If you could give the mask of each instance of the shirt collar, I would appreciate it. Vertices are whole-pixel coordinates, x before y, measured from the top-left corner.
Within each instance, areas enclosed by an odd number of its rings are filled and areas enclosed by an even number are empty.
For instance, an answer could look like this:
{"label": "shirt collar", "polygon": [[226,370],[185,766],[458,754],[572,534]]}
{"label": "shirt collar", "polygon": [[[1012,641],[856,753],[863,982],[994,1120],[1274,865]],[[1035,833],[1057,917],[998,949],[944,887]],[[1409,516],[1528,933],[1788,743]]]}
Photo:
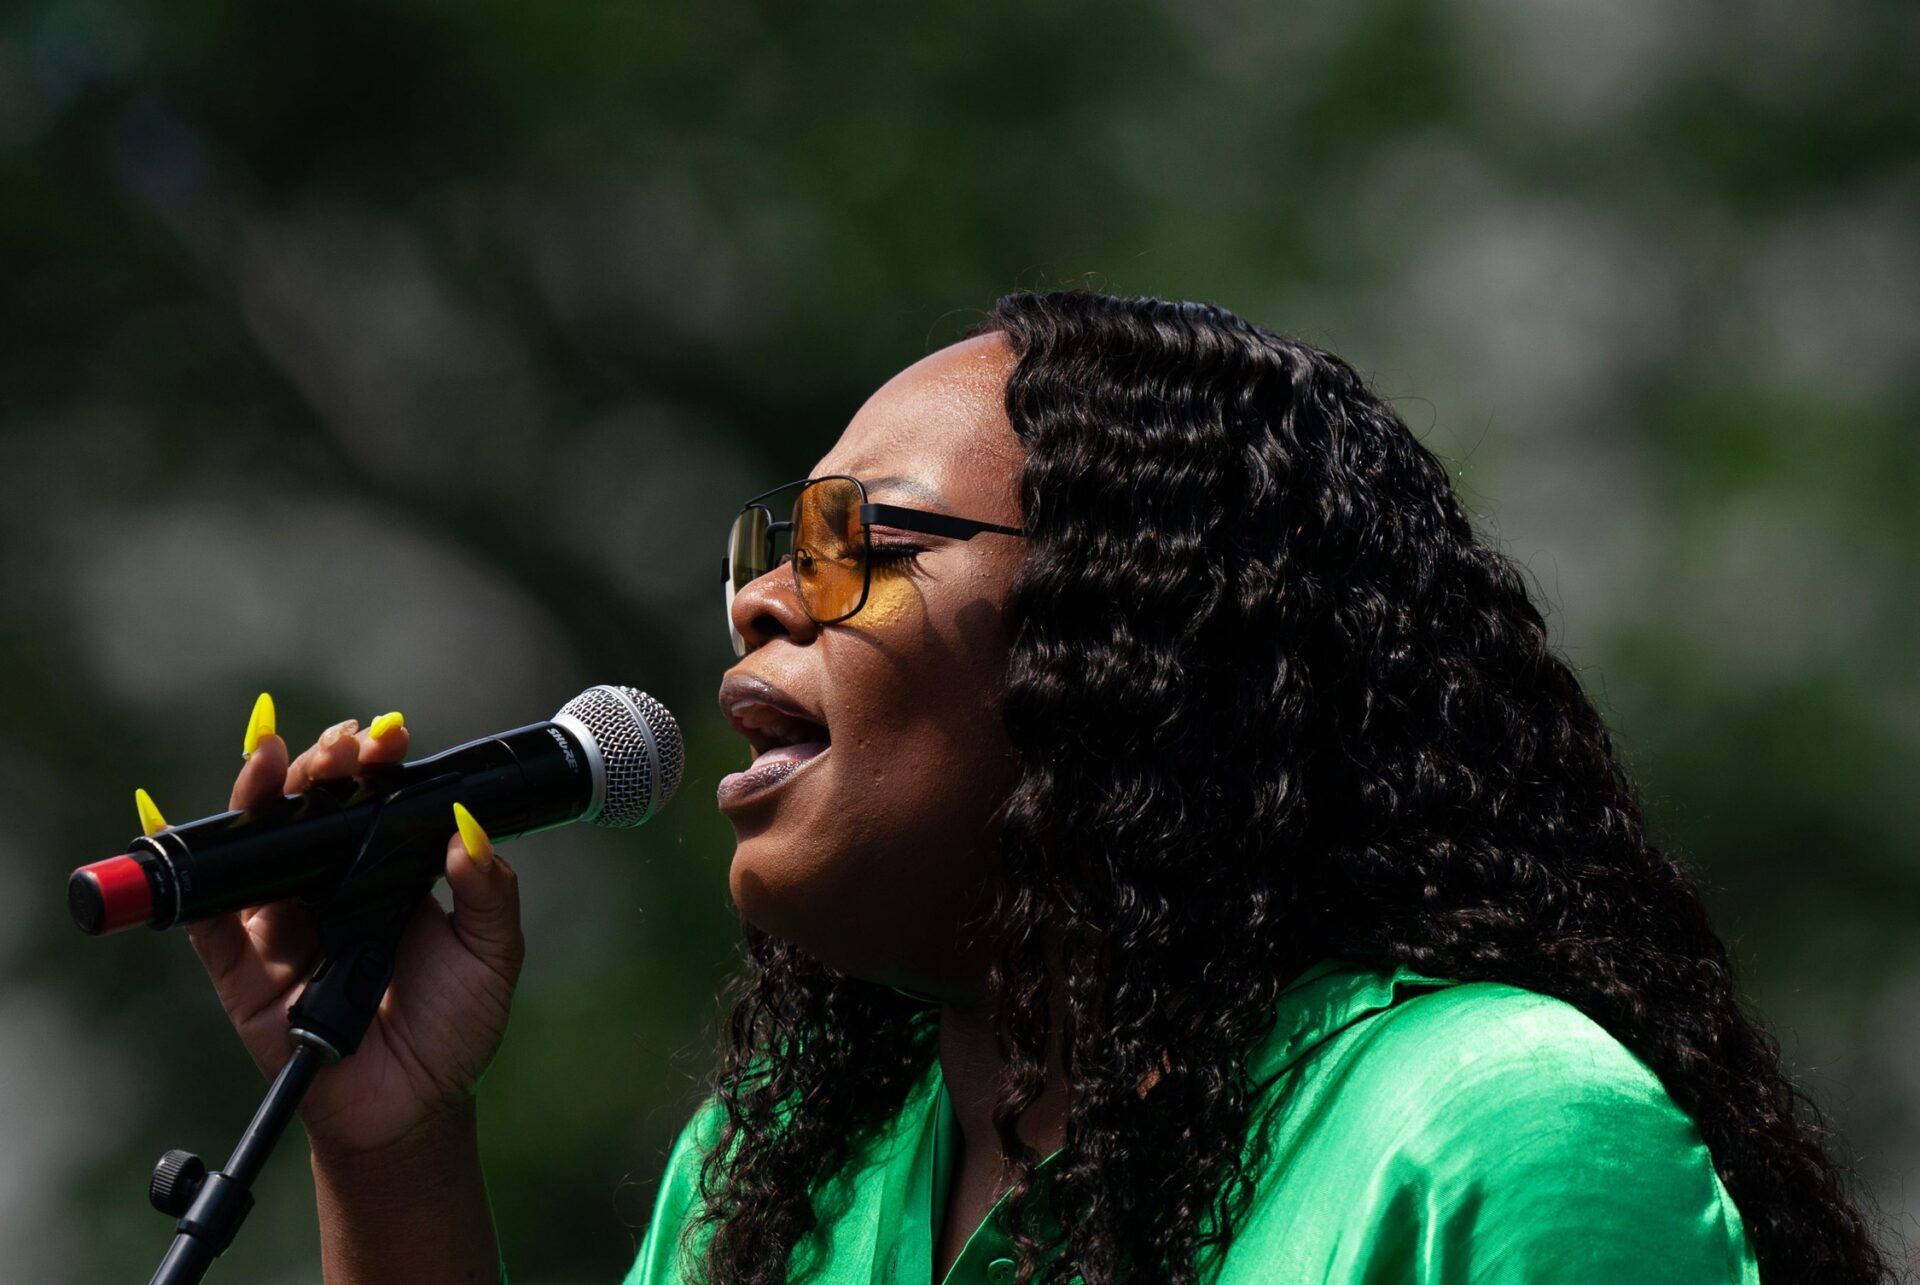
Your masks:
{"label": "shirt collar", "polygon": [[1367,1016],[1387,1008],[1414,992],[1453,985],[1452,980],[1430,976],[1405,966],[1389,969],[1372,963],[1341,957],[1328,957],[1309,967],[1284,988],[1276,1005],[1274,1026],[1266,1040],[1251,1054],[1247,1067],[1257,1084],[1281,1074],[1323,1042]]}
{"label": "shirt collar", "polygon": [[[1284,987],[1276,1003],[1274,1023],[1268,1036],[1249,1054],[1248,1069],[1257,1085],[1274,1078],[1338,1032],[1418,991],[1454,985],[1451,979],[1432,977],[1405,966],[1388,970],[1374,963],[1331,955],[1309,966]],[[928,1129],[940,1138],[944,1160],[957,1131],[936,1057],[930,1070],[929,1095],[924,1104]],[[1036,1172],[1046,1171],[1059,1153],[1057,1149],[1042,1160]]]}
{"label": "shirt collar", "polygon": [[[1311,965],[1284,987],[1277,1001],[1272,1030],[1249,1057],[1248,1068],[1257,1086],[1268,1084],[1333,1035],[1412,992],[1453,984],[1404,967],[1390,970],[1359,960],[1330,956]],[[951,1159],[958,1132],[937,1058],[908,1107],[922,1122],[906,1169],[889,1179],[899,1183],[901,1226],[895,1230],[895,1246],[884,1279],[931,1276],[932,1231],[946,1205]],[[999,1203],[970,1238],[949,1279],[975,1280],[984,1268],[988,1280],[1011,1279],[1011,1248],[996,1222]],[[1059,1153],[1058,1149],[1039,1162],[1036,1179],[1050,1171]]]}

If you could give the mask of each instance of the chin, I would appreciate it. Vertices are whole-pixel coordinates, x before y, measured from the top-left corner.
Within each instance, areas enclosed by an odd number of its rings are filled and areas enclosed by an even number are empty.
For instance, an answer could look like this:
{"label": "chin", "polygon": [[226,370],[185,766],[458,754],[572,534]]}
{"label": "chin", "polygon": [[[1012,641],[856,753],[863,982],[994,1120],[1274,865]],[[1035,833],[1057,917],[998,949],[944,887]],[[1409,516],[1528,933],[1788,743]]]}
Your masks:
{"label": "chin", "polygon": [[872,917],[887,898],[884,890],[848,886],[844,871],[837,881],[823,865],[797,864],[792,847],[776,848],[762,840],[740,842],[729,869],[729,891],[743,920],[775,939],[796,946],[829,967],[849,976],[871,981],[886,981],[904,970],[902,956],[913,952],[904,942],[890,940],[893,915],[882,915],[879,923]]}
{"label": "chin", "polygon": [[754,926],[777,936],[784,936],[779,927],[786,917],[780,911],[785,901],[768,882],[765,872],[757,868],[751,850],[754,845],[751,840],[742,840],[736,847],[728,872],[729,895],[742,918]]}
{"label": "chin", "polygon": [[824,959],[832,948],[834,933],[821,912],[832,900],[817,883],[794,869],[790,849],[780,853],[761,836],[740,840],[729,868],[729,893],[742,918],[768,935],[795,944]]}

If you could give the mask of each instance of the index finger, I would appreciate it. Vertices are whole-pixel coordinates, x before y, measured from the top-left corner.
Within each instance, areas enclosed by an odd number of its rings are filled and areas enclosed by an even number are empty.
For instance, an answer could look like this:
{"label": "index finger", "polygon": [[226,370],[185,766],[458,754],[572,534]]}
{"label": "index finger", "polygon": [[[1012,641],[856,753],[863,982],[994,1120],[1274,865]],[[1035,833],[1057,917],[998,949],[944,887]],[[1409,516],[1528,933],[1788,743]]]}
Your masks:
{"label": "index finger", "polygon": [[288,767],[289,753],[284,740],[276,734],[269,733],[260,737],[254,749],[236,779],[230,796],[229,809],[240,810],[251,808],[279,796]]}

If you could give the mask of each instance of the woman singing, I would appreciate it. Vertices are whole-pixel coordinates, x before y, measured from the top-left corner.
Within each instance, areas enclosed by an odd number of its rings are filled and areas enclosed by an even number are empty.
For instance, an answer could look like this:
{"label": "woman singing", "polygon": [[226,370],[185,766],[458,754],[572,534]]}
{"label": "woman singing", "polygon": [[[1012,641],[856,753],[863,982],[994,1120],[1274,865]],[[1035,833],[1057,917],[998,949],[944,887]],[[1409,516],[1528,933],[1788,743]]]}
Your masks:
{"label": "woman singing", "polygon": [[[1340,1282],[1863,1282],[1890,1279],[1809,1106],[1783,1072],[1773,1041],[1747,1017],[1695,880],[1649,841],[1632,782],[1511,561],[1475,536],[1441,465],[1340,359],[1209,306],[1067,292],[1005,297],[969,338],[913,364],[871,396],[807,478],[747,501],[728,537],[727,625],[736,654],[718,701],[754,756],[717,791],[738,843],[728,875],[747,955],[708,1098],[675,1144],[629,1283]],[[500,1269],[475,1140],[474,1087],[500,1042],[522,953],[514,872],[465,819],[447,854],[453,914],[423,902],[386,1005],[358,1055],[322,1075],[305,1103],[329,1283],[492,1280]],[[192,929],[227,1009],[264,1070],[286,1057],[285,1009],[313,955],[299,911],[279,906]],[[391,720],[335,727],[290,764],[282,740],[256,724],[234,806],[404,756],[408,733]]]}

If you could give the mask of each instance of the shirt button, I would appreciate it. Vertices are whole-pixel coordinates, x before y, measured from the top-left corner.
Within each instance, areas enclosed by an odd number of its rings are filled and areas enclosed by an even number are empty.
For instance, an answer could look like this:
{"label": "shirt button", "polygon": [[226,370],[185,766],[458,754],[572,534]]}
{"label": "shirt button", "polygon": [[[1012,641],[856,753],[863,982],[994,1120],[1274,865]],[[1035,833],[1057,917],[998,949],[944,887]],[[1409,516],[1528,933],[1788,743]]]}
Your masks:
{"label": "shirt button", "polygon": [[987,1268],[988,1280],[994,1285],[1003,1285],[1014,1280],[1015,1274],[1015,1264],[1013,1260],[1005,1258],[1000,1258],[991,1261]]}

